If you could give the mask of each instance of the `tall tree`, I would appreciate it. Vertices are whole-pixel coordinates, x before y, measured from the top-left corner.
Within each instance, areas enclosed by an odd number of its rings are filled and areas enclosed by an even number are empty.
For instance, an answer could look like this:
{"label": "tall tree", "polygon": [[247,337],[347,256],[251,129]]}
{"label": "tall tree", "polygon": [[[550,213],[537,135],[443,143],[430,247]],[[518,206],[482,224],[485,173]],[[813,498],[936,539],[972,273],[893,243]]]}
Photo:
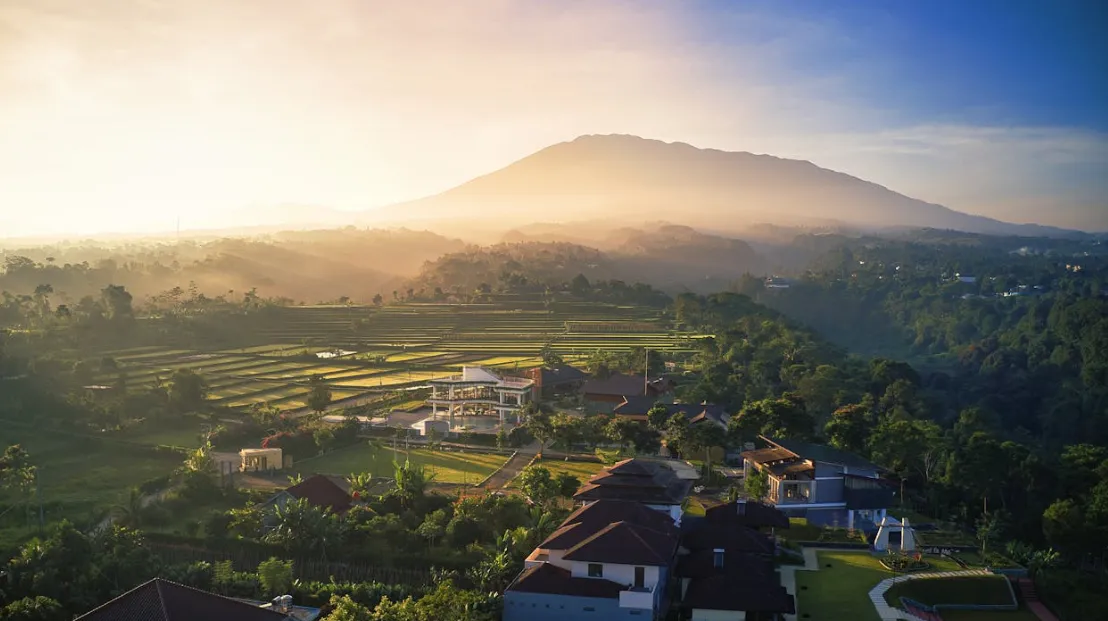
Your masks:
{"label": "tall tree", "polygon": [[308,398],[308,404],[311,409],[318,414],[322,414],[332,402],[332,393],[331,389],[322,376],[317,374],[312,376],[309,384],[310,390]]}

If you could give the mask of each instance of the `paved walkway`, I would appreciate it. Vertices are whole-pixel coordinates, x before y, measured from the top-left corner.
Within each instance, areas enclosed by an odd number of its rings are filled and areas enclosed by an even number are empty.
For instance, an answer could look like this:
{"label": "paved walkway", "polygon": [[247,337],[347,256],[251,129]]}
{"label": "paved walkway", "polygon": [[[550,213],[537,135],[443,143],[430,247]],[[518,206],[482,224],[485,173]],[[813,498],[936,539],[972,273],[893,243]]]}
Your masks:
{"label": "paved walkway", "polygon": [[793,595],[796,603],[796,608],[797,614],[791,615],[785,615],[786,621],[796,621],[800,613],[799,604],[799,599],[797,590],[795,573],[798,571],[815,571],[819,569],[817,553],[817,549],[813,548],[803,548],[804,565],[800,566],[792,565],[784,565],[780,567],[781,584],[786,588],[787,592]]}
{"label": "paved walkway", "polygon": [[521,471],[534,458],[534,454],[529,454],[521,452],[516,452],[500,469],[480,485],[491,491],[499,490],[507,486]]}
{"label": "paved walkway", "polygon": [[1058,621],[1058,619],[1038,598],[1037,591],[1032,580],[1028,578],[1021,578],[1016,582],[1022,595],[1026,606],[1040,621]]}
{"label": "paved walkway", "polygon": [[918,617],[898,608],[889,605],[885,599],[885,593],[895,584],[909,580],[974,576],[984,576],[993,575],[989,571],[982,569],[976,570],[914,573],[883,580],[872,589],[869,594],[871,601],[875,607],[878,614],[883,621],[896,621],[900,619],[908,619],[908,621],[923,621]]}

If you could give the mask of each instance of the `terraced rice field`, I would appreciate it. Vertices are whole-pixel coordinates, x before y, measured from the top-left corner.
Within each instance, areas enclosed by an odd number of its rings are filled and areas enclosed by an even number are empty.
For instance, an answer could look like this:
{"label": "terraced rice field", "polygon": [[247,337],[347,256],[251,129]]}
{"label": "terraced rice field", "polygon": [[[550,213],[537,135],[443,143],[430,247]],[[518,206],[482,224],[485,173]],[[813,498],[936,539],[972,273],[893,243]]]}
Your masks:
{"label": "terraced rice field", "polygon": [[[322,375],[331,387],[335,398],[419,386],[428,380],[457,373],[461,366],[476,365],[516,372],[542,364],[538,354],[546,343],[571,363],[587,359],[595,350],[625,351],[633,347],[647,347],[680,355],[694,353],[697,335],[674,332],[650,309],[564,301],[548,303],[523,296],[507,297],[494,304],[408,304],[379,307],[335,306],[304,306],[267,309],[259,315],[255,334],[244,334],[243,339],[254,339],[240,348],[222,348],[216,351],[196,351],[171,347],[144,347],[108,352],[117,359],[129,387],[136,389],[152,387],[156,381],[166,382],[176,369],[190,369],[204,377],[211,389],[211,399],[222,406],[245,407],[255,403],[272,403],[284,408],[301,408],[311,376]],[[336,359],[315,358],[309,355],[337,350],[353,353]],[[118,380],[117,372],[99,374],[95,381],[109,385]]]}

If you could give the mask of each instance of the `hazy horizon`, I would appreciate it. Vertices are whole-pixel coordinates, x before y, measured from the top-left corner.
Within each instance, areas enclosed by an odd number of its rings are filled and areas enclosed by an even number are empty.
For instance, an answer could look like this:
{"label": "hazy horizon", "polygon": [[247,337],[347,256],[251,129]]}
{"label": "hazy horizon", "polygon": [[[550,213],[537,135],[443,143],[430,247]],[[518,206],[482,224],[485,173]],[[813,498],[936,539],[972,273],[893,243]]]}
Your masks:
{"label": "hazy horizon", "polygon": [[1096,7],[987,3],[960,9],[951,28],[942,8],[789,8],[773,1],[742,4],[635,2],[441,2],[417,8],[390,3],[342,1],[319,6],[208,0],[180,4],[155,0],[118,0],[95,4],[61,0],[0,2],[0,237],[77,237],[105,233],[163,233],[190,230],[301,222],[305,206],[336,211],[319,224],[338,225],[357,212],[436,194],[549,146],[585,134],[629,134],[697,146],[806,160],[951,209],[1006,221],[1108,231],[1108,87],[1094,60],[1106,45],[1095,36]]}

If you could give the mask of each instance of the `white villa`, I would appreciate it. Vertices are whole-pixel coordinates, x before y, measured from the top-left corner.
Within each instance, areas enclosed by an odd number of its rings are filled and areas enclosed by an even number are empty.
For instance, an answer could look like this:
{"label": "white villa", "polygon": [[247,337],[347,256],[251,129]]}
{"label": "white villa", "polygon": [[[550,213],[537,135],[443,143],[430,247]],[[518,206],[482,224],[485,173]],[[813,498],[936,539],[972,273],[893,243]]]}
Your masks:
{"label": "white villa", "polygon": [[531,398],[534,381],[526,378],[502,377],[482,367],[463,367],[462,374],[450,377],[430,380],[432,395],[427,401],[432,407],[432,420],[437,419],[441,407],[445,408],[447,414],[452,420],[455,415],[498,415],[502,425],[507,415],[515,414],[518,420],[521,409]]}

